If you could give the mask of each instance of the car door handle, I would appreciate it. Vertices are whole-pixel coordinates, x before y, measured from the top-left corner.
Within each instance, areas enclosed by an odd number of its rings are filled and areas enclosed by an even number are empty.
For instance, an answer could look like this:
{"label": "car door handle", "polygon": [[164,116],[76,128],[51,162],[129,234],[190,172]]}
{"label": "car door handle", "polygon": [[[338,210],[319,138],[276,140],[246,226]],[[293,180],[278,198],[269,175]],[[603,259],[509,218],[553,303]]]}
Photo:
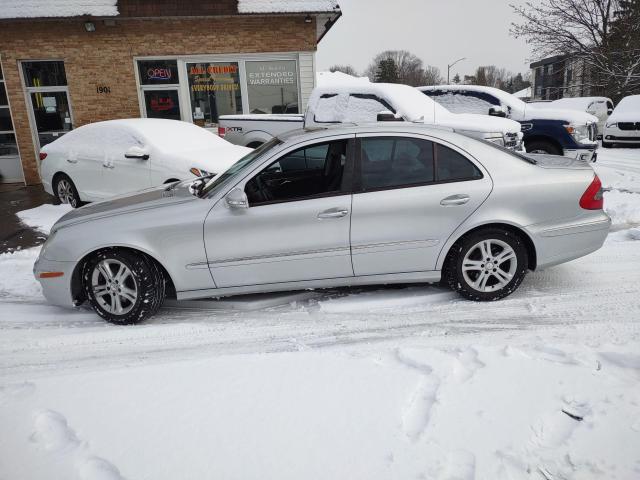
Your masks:
{"label": "car door handle", "polygon": [[445,198],[440,201],[440,205],[445,206],[454,206],[466,204],[470,199],[469,195],[463,194],[456,194]]}
{"label": "car door handle", "polygon": [[67,158],[67,162],[69,163],[73,163],[74,164],[78,162],[78,160],[74,160]]}
{"label": "car door handle", "polygon": [[332,209],[326,210],[319,213],[318,212],[317,219],[340,218],[345,216],[349,213],[347,209],[334,208]]}
{"label": "car door handle", "polygon": [[103,164],[103,167],[106,168],[113,169],[114,167],[114,165],[107,164]]}

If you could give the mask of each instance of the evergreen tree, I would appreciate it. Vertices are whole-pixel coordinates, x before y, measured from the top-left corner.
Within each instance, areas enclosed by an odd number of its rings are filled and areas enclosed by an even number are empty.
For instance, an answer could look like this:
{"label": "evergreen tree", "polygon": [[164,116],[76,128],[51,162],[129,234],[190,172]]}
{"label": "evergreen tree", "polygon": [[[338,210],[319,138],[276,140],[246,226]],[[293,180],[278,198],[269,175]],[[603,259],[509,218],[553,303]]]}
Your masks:
{"label": "evergreen tree", "polygon": [[389,58],[379,60],[375,80],[376,83],[399,83],[399,79],[398,70],[394,59]]}
{"label": "evergreen tree", "polygon": [[459,84],[461,80],[459,74],[455,73],[457,74],[453,77],[453,83],[455,84]]}

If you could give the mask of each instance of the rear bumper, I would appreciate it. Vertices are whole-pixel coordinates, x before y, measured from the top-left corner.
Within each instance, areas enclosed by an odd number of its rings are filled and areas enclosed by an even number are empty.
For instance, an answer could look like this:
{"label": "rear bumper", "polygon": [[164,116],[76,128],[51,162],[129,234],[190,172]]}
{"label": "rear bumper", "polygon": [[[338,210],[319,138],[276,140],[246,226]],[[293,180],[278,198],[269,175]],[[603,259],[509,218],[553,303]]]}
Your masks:
{"label": "rear bumper", "polygon": [[45,192],[51,195],[55,195],[54,194],[51,182],[50,182],[43,179],[42,180],[43,189],[45,190]]}
{"label": "rear bumper", "polygon": [[543,268],[559,264],[587,255],[601,248],[609,232],[611,221],[607,214],[603,211],[586,216],[552,224],[542,224],[531,226],[527,228],[535,243],[537,256],[537,268]]}
{"label": "rear bumper", "polygon": [[[41,285],[43,293],[48,302],[54,305],[65,307],[73,307],[74,303],[71,286],[71,282],[75,267],[76,262],[68,262],[54,261],[39,257],[34,264],[33,271],[35,277]],[[40,275],[45,272],[62,272],[62,276],[50,278],[40,278]]]}

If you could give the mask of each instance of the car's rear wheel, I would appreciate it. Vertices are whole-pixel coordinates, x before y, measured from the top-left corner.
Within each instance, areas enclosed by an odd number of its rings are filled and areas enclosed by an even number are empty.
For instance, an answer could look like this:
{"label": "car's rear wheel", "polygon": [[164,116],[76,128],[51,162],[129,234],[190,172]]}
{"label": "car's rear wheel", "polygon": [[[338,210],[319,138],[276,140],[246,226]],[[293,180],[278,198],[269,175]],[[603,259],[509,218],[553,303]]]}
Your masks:
{"label": "car's rear wheel", "polygon": [[66,174],[58,174],[55,179],[54,184],[54,190],[56,197],[61,203],[70,205],[74,208],[81,207],[82,203],[77,190],[72,180]]}
{"label": "car's rear wheel", "polygon": [[464,297],[476,301],[493,301],[506,297],[516,290],[526,274],[528,267],[528,257],[525,244],[519,236],[507,230],[497,229],[488,229],[475,232],[463,238],[454,245],[445,262],[444,274],[447,284]]}
{"label": "car's rear wheel", "polygon": [[544,140],[535,140],[530,142],[526,142],[525,145],[526,151],[529,153],[539,154],[562,155],[562,150],[552,143]]}
{"label": "car's rear wheel", "polygon": [[83,287],[87,299],[94,310],[104,319],[115,324],[135,324],[143,321],[157,312],[165,298],[165,282],[163,274],[154,260],[145,255],[117,249],[105,249],[94,255],[84,264],[82,272]]}

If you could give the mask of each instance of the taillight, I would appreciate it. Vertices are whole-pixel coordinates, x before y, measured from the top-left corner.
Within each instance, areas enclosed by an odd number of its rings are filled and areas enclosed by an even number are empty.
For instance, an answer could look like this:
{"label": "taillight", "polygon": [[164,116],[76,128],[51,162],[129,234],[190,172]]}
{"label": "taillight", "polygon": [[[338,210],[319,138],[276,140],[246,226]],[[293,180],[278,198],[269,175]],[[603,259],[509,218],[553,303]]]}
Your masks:
{"label": "taillight", "polygon": [[603,193],[601,181],[597,175],[595,175],[593,180],[583,194],[580,200],[579,204],[581,208],[589,210],[598,210],[603,208]]}
{"label": "taillight", "polygon": [[218,129],[218,135],[223,138],[225,137],[226,133],[226,128],[224,127],[219,126]]}
{"label": "taillight", "polygon": [[40,152],[39,154],[39,158],[41,162],[42,161],[47,157],[47,153],[43,152]]}

